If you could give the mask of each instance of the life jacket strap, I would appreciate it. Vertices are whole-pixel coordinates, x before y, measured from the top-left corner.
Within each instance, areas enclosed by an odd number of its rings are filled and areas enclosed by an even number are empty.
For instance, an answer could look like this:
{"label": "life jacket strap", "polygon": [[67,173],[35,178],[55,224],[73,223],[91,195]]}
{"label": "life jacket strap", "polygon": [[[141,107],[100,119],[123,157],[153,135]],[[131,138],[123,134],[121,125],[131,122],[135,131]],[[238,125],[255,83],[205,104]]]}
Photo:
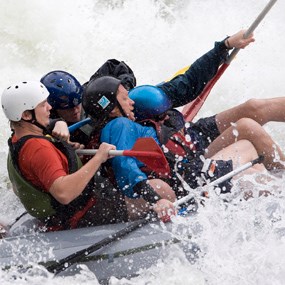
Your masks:
{"label": "life jacket strap", "polygon": [[76,212],[75,215],[72,216],[69,221],[70,227],[72,229],[76,228],[79,221],[80,220],[82,219],[89,209],[95,205],[97,200],[96,199],[95,197],[91,197],[87,203],[84,208]]}

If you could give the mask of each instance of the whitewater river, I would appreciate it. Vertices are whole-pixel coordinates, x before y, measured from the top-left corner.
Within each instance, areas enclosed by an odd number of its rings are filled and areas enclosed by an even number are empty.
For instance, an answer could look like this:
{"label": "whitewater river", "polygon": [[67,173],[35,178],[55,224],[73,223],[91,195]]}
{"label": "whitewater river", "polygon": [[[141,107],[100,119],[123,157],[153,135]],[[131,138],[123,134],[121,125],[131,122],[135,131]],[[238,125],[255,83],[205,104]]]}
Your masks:
{"label": "whitewater river", "polygon": [[[125,61],[134,70],[139,84],[156,84],[168,78],[178,70],[189,64],[212,47],[215,40],[219,40],[249,26],[266,4],[265,0],[117,0],[0,0],[0,89],[2,90],[11,83],[21,80],[39,80],[41,76],[51,70],[60,69],[66,70],[73,74],[83,83],[108,59],[113,58]],[[257,198],[257,192],[260,188],[251,177],[254,197],[246,202],[241,199],[238,184],[234,188],[235,195],[229,204],[221,203],[219,198],[214,196],[187,227],[193,228],[193,238],[205,254],[192,266],[177,248],[165,254],[165,258],[148,270],[142,271],[140,276],[129,281],[112,279],[111,284],[207,284],[212,285],[245,284],[280,285],[285,283],[285,215],[284,178],[273,181],[262,188],[273,192],[273,196]],[[207,116],[240,103],[250,98],[267,98],[285,95],[285,20],[284,16],[285,4],[283,0],[279,0],[255,32],[256,42],[246,49],[241,51],[214,88],[208,100],[199,113],[199,117]],[[12,192],[6,170],[7,140],[10,134],[9,125],[1,109],[0,118],[0,222],[8,224],[23,212],[23,208]],[[96,278],[91,272],[85,271],[75,277],[53,279],[52,275],[24,274],[15,279],[6,272],[0,271],[0,284],[49,284],[97,284]],[[285,123],[270,123],[264,127],[285,150]]]}

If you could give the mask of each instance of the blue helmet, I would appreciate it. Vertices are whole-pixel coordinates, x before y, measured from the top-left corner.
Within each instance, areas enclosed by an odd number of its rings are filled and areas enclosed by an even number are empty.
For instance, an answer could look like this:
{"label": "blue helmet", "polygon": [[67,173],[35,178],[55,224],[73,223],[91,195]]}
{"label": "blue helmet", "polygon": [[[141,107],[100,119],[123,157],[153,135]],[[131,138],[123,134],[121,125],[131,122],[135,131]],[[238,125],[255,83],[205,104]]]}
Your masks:
{"label": "blue helmet", "polygon": [[82,100],[82,95],[83,89],[81,85],[76,78],[72,75],[64,71],[56,70],[57,71],[52,71],[48,73],[41,78],[41,81],[45,86],[48,90],[50,94],[47,99],[49,104],[51,105],[54,110],[61,109],[67,109],[72,108],[80,104]]}
{"label": "blue helmet", "polygon": [[163,114],[167,111],[172,108],[172,103],[171,101],[162,89],[151,85],[142,85],[130,90],[129,92],[129,96],[135,103],[134,108],[134,112],[137,120],[140,121],[146,119],[154,119]]}

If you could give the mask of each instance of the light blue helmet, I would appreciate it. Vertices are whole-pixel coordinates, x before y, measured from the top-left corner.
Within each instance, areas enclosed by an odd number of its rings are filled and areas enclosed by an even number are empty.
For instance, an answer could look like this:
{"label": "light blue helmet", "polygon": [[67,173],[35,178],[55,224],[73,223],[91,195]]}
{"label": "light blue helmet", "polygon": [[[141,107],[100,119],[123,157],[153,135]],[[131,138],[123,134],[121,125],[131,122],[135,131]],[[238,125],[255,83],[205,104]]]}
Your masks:
{"label": "light blue helmet", "polygon": [[172,102],[168,97],[163,90],[155,86],[149,85],[141,85],[129,91],[129,96],[135,103],[134,108],[134,112],[137,120],[140,121],[146,119],[154,119],[165,113],[168,110],[172,108]]}

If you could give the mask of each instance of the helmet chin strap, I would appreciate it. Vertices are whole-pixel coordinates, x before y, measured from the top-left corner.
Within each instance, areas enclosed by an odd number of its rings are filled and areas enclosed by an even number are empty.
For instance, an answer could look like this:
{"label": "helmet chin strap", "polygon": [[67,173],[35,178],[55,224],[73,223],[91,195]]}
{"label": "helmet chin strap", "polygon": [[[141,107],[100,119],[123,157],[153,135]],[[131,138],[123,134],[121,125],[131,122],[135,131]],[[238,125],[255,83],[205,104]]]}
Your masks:
{"label": "helmet chin strap", "polygon": [[23,121],[30,123],[34,125],[35,125],[41,129],[42,129],[44,134],[48,134],[49,132],[47,128],[39,123],[36,118],[35,112],[34,108],[33,110],[30,110],[32,115],[32,119],[28,120],[22,118]]}

